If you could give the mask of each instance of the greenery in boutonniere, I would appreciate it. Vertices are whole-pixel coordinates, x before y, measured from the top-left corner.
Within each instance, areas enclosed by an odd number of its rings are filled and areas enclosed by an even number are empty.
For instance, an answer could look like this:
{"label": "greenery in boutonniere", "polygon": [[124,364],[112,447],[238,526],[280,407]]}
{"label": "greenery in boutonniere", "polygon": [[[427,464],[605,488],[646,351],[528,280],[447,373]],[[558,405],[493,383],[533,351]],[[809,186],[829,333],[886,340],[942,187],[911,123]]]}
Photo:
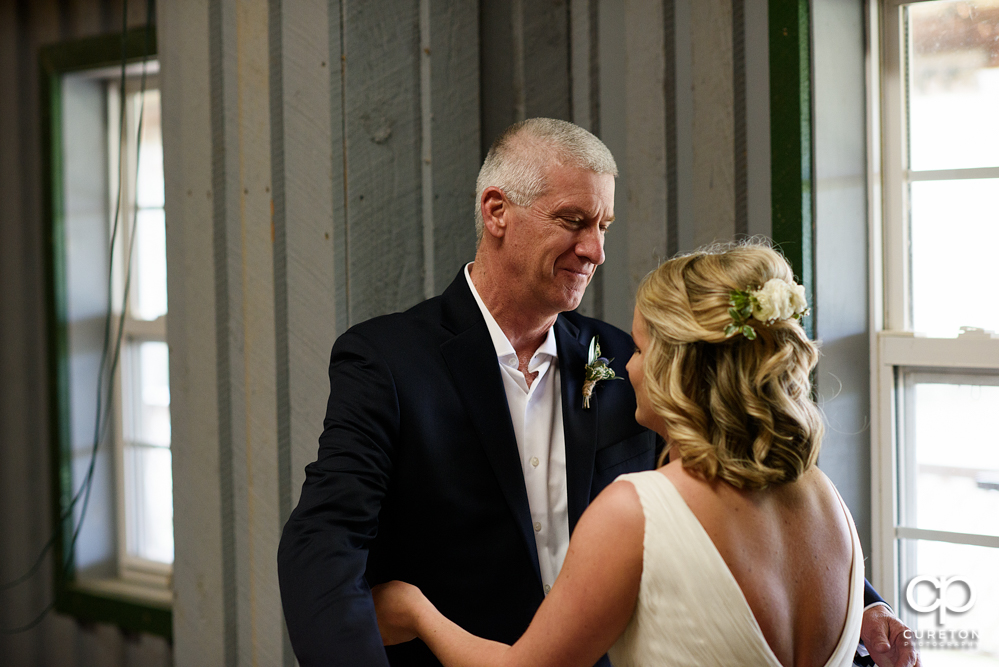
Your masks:
{"label": "greenery in boutonniere", "polygon": [[591,340],[588,355],[588,362],[585,367],[585,378],[582,390],[583,400],[583,408],[587,410],[590,406],[590,399],[597,382],[603,380],[620,379],[609,366],[610,360],[600,355],[599,336],[594,336]]}

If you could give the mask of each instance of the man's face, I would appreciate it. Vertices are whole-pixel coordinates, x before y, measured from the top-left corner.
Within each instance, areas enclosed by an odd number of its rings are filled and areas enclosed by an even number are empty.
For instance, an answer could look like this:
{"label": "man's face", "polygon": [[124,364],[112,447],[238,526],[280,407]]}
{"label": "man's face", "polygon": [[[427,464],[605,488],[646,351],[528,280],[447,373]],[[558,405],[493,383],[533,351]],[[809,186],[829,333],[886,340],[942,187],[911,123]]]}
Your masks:
{"label": "man's face", "polygon": [[549,316],[576,309],[597,266],[604,262],[604,235],[613,218],[614,176],[607,174],[597,174],[581,168],[557,166],[549,168],[547,176],[548,191],[528,207],[512,206],[513,220],[507,231],[503,252],[515,268],[522,306],[536,309],[539,314]]}

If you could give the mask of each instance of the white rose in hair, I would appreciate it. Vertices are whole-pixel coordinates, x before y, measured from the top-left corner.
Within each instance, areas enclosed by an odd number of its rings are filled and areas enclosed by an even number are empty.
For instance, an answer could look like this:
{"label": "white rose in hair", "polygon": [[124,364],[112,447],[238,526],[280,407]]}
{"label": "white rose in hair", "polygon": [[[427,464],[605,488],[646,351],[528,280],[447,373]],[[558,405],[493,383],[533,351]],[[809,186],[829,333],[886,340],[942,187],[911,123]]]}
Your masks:
{"label": "white rose in hair", "polygon": [[779,279],[771,279],[766,282],[760,290],[753,292],[755,299],[753,306],[753,317],[761,322],[769,322],[776,319],[788,317],[793,313],[783,314],[790,309],[789,303],[790,287],[787,283]]}
{"label": "white rose in hair", "polygon": [[808,309],[804,286],[795,284],[792,287],[790,299],[794,315],[805,312]]}

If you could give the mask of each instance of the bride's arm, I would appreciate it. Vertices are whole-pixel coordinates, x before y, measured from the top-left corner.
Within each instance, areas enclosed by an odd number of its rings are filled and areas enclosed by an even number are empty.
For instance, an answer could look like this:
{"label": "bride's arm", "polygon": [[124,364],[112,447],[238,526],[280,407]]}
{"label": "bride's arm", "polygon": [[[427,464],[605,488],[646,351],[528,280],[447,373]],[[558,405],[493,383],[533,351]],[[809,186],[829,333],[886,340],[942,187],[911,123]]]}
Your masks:
{"label": "bride's arm", "polygon": [[637,493],[631,483],[617,481],[605,489],[584,513],[575,528],[562,570],[524,635],[512,647],[471,635],[444,617],[413,587],[392,583],[374,591],[380,626],[387,644],[404,641],[414,634],[424,641],[446,667],[566,666],[592,665],[605,653],[625,629],[634,609],[642,572],[644,517]]}

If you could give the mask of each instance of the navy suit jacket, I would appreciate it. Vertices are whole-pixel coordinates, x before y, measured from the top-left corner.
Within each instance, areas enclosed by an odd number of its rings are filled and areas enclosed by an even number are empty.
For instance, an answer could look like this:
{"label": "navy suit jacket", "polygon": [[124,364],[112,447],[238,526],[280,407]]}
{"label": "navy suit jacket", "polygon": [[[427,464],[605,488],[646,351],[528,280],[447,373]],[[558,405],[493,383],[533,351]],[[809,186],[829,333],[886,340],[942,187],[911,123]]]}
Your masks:
{"label": "navy suit jacket", "polygon": [[[382,649],[369,587],[394,578],[418,585],[443,614],[476,635],[512,644],[524,632],[544,597],[524,477],[496,355],[488,329],[461,272],[444,293],[405,312],[376,318],[352,327],[334,343],[330,365],[331,390],[317,460],[307,467],[301,498],[283,531],[278,557],[282,601],[292,645],[301,665],[439,665],[424,644],[418,641]],[[619,474],[654,467],[656,435],[635,423],[635,396],[628,381],[603,381],[596,387],[590,409],[582,409],[582,386],[589,343],[595,335],[617,375],[626,377],[625,365],[632,351],[631,337],[610,325],[573,313],[563,313],[555,325],[561,383],[569,524],[571,531],[589,502]]]}

